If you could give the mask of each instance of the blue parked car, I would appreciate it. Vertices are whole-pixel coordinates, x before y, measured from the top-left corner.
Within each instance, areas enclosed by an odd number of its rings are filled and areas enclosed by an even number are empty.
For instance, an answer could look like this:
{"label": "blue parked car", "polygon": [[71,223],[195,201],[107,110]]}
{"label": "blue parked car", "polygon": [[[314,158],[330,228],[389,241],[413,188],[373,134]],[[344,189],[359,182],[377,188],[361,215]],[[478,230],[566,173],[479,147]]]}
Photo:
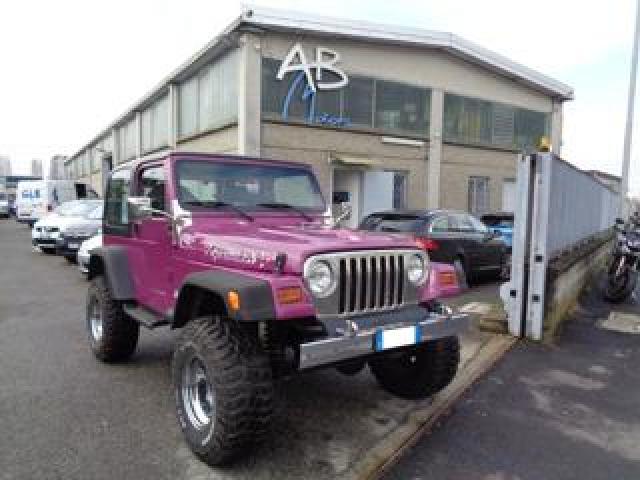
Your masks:
{"label": "blue parked car", "polygon": [[514,214],[510,212],[496,212],[482,215],[481,220],[489,229],[492,232],[497,233],[507,246],[509,252],[511,252],[513,236]]}

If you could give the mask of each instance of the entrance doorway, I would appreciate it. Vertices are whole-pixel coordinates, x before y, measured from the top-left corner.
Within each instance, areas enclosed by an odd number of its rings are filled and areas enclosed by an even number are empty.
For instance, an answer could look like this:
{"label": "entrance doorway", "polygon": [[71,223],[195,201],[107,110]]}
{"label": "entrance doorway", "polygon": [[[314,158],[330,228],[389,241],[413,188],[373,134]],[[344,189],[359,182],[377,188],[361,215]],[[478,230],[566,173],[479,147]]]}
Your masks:
{"label": "entrance doorway", "polygon": [[348,228],[356,228],[364,217],[376,211],[390,210],[394,208],[398,197],[404,200],[405,190],[405,181],[399,182],[397,177],[401,175],[404,180],[404,175],[391,171],[376,169],[335,168],[333,172],[333,211],[334,217],[338,214],[342,203],[348,203],[351,209],[350,217],[342,221],[341,226]]}

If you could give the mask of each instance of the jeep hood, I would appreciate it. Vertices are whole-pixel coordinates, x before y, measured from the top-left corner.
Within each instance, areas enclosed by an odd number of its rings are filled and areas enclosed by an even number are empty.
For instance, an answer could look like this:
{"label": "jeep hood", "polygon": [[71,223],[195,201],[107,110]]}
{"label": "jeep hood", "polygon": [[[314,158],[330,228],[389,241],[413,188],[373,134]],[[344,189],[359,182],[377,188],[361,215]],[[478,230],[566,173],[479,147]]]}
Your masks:
{"label": "jeep hood", "polygon": [[225,231],[190,227],[184,228],[180,235],[180,246],[193,254],[215,260],[219,264],[231,267],[265,271],[273,271],[277,254],[285,254],[287,259],[284,271],[288,273],[301,273],[305,259],[313,254],[360,250],[406,248],[417,248],[415,241],[409,236],[401,234],[376,233],[343,229],[333,229],[317,225],[304,227],[296,226],[257,226],[248,224]]}

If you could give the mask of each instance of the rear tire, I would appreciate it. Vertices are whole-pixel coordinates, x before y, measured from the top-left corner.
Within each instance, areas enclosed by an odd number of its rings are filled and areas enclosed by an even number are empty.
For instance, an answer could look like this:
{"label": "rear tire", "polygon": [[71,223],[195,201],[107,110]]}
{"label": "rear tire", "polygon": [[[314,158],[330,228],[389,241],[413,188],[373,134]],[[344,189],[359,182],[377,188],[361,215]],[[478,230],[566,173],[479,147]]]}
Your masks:
{"label": "rear tire", "polygon": [[611,303],[621,303],[627,299],[632,294],[636,287],[637,281],[637,275],[629,269],[625,269],[627,270],[622,274],[623,278],[619,283],[612,283],[610,276],[607,276],[603,295],[606,300]]}
{"label": "rear tire", "polygon": [[447,337],[442,339],[426,342],[410,348],[381,354],[369,360],[370,369],[383,389],[397,396],[408,399],[420,399],[434,395],[446,387],[452,381],[456,374],[460,358],[459,352],[460,348],[458,337]]}
{"label": "rear tire", "polygon": [[121,303],[113,299],[111,293],[102,276],[97,276],[91,280],[88,291],[86,320],[90,345],[96,357],[105,362],[114,362],[126,360],[133,354],[136,348],[139,336],[139,324],[124,313]]}
{"label": "rear tire", "polygon": [[245,452],[268,433],[273,414],[273,400],[274,392],[271,367],[268,358],[261,350],[257,341],[237,323],[220,315],[194,319],[186,326],[173,354],[172,375],[178,420],[189,446],[196,455],[209,465],[219,465],[228,463]]}
{"label": "rear tire", "polygon": [[42,252],[49,255],[54,255],[56,252],[56,248],[48,247],[40,247],[41,252]]}
{"label": "rear tire", "polygon": [[69,264],[75,264],[76,262],[76,257],[72,255],[66,255],[64,256],[66,260]]}

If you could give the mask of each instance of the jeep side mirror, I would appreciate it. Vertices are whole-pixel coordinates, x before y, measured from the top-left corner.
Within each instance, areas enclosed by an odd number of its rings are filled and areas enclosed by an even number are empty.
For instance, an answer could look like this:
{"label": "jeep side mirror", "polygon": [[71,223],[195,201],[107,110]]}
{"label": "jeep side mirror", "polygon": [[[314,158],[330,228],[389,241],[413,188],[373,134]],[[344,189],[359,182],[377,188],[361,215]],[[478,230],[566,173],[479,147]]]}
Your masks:
{"label": "jeep side mirror", "polygon": [[344,202],[340,204],[340,212],[337,216],[333,221],[333,226],[334,228],[338,226],[342,221],[351,217],[352,209],[351,205],[348,203]]}
{"label": "jeep side mirror", "polygon": [[151,199],[147,197],[128,197],[128,203],[129,209],[132,219],[139,219],[146,218],[151,216],[153,212],[151,206]]}

